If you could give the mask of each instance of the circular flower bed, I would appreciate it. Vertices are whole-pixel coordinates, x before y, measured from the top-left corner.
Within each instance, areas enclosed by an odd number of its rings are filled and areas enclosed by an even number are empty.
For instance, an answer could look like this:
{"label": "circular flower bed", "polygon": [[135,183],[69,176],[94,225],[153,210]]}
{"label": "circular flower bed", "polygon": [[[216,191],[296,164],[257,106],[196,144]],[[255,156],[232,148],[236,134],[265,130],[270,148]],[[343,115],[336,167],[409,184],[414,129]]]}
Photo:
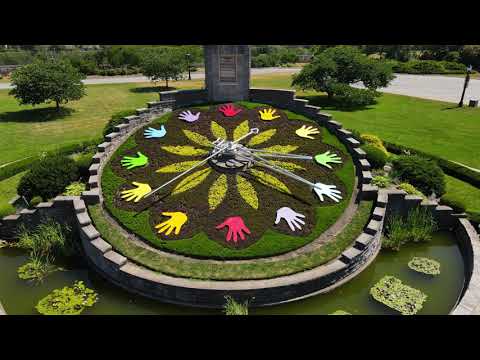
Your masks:
{"label": "circular flower bed", "polygon": [[169,113],[137,131],[120,146],[107,163],[102,174],[102,192],[107,209],[122,225],[157,247],[178,253],[200,257],[239,258],[251,258],[284,253],[311,242],[336,221],[348,204],[353,189],[354,179],[353,163],[345,148],[337,138],[305,117],[258,104],[244,103],[183,109]]}

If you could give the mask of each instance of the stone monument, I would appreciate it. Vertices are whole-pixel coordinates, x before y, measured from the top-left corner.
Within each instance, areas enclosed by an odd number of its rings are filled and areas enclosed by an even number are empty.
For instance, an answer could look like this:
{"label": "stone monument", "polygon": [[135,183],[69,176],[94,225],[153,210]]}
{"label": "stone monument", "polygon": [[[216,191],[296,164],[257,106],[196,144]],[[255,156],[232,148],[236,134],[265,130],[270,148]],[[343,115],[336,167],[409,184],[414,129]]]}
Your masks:
{"label": "stone monument", "polygon": [[248,45],[204,45],[205,72],[205,83],[208,95],[208,102],[221,102],[249,100],[250,76],[250,49]]}

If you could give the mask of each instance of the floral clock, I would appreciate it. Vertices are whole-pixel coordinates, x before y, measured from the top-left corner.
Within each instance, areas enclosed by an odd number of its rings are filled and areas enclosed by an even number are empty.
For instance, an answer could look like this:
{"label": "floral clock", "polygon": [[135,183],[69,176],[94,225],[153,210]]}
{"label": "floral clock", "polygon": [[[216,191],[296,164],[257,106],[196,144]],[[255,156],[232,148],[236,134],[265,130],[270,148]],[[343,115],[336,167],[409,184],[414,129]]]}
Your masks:
{"label": "floral clock", "polygon": [[211,240],[227,248],[241,250],[253,245],[266,234],[285,234],[302,237],[311,233],[319,219],[316,212],[319,207],[332,206],[348,200],[345,185],[336,174],[348,159],[348,155],[338,148],[322,142],[325,129],[318,127],[315,123],[289,117],[289,113],[267,106],[250,109],[236,104],[225,104],[209,107],[182,109],[170,113],[168,120],[161,123],[154,122],[133,134],[130,145],[114,155],[110,161],[111,171],[122,180],[121,185],[111,190],[112,205],[117,209],[148,218],[149,231],[162,241],[172,242],[188,239],[195,241],[195,234],[202,232]]}

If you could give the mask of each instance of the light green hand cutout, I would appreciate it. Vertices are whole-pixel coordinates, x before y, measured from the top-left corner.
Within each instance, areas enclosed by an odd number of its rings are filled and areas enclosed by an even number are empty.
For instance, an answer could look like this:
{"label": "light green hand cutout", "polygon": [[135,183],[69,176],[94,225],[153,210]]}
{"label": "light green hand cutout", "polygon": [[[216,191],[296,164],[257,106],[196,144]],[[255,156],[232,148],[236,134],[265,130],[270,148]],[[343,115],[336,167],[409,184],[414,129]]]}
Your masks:
{"label": "light green hand cutout", "polygon": [[328,164],[331,163],[342,163],[341,158],[334,153],[330,153],[330,150],[326,152],[321,154],[316,155],[314,158],[317,163],[326,167],[330,169],[332,169],[332,167]]}
{"label": "light green hand cutout", "polygon": [[133,168],[143,166],[148,164],[148,157],[147,157],[143,154],[141,152],[137,152],[138,157],[135,157],[125,156],[121,161],[122,166],[127,168],[129,170]]}

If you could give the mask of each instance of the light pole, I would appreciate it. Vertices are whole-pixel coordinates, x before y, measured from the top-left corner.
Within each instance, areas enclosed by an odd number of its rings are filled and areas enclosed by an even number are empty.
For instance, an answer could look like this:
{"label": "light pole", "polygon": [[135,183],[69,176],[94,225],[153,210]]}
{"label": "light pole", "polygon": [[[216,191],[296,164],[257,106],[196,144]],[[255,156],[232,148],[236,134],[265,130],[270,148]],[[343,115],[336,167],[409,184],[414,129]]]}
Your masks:
{"label": "light pole", "polygon": [[466,89],[468,86],[468,85],[470,78],[470,74],[472,70],[472,66],[471,65],[467,67],[467,72],[464,84],[463,90],[460,101],[458,105],[458,107],[463,107],[463,102]]}
{"label": "light pole", "polygon": [[191,72],[190,61],[191,55],[192,54],[188,53],[186,55],[188,70],[188,80],[191,80]]}

